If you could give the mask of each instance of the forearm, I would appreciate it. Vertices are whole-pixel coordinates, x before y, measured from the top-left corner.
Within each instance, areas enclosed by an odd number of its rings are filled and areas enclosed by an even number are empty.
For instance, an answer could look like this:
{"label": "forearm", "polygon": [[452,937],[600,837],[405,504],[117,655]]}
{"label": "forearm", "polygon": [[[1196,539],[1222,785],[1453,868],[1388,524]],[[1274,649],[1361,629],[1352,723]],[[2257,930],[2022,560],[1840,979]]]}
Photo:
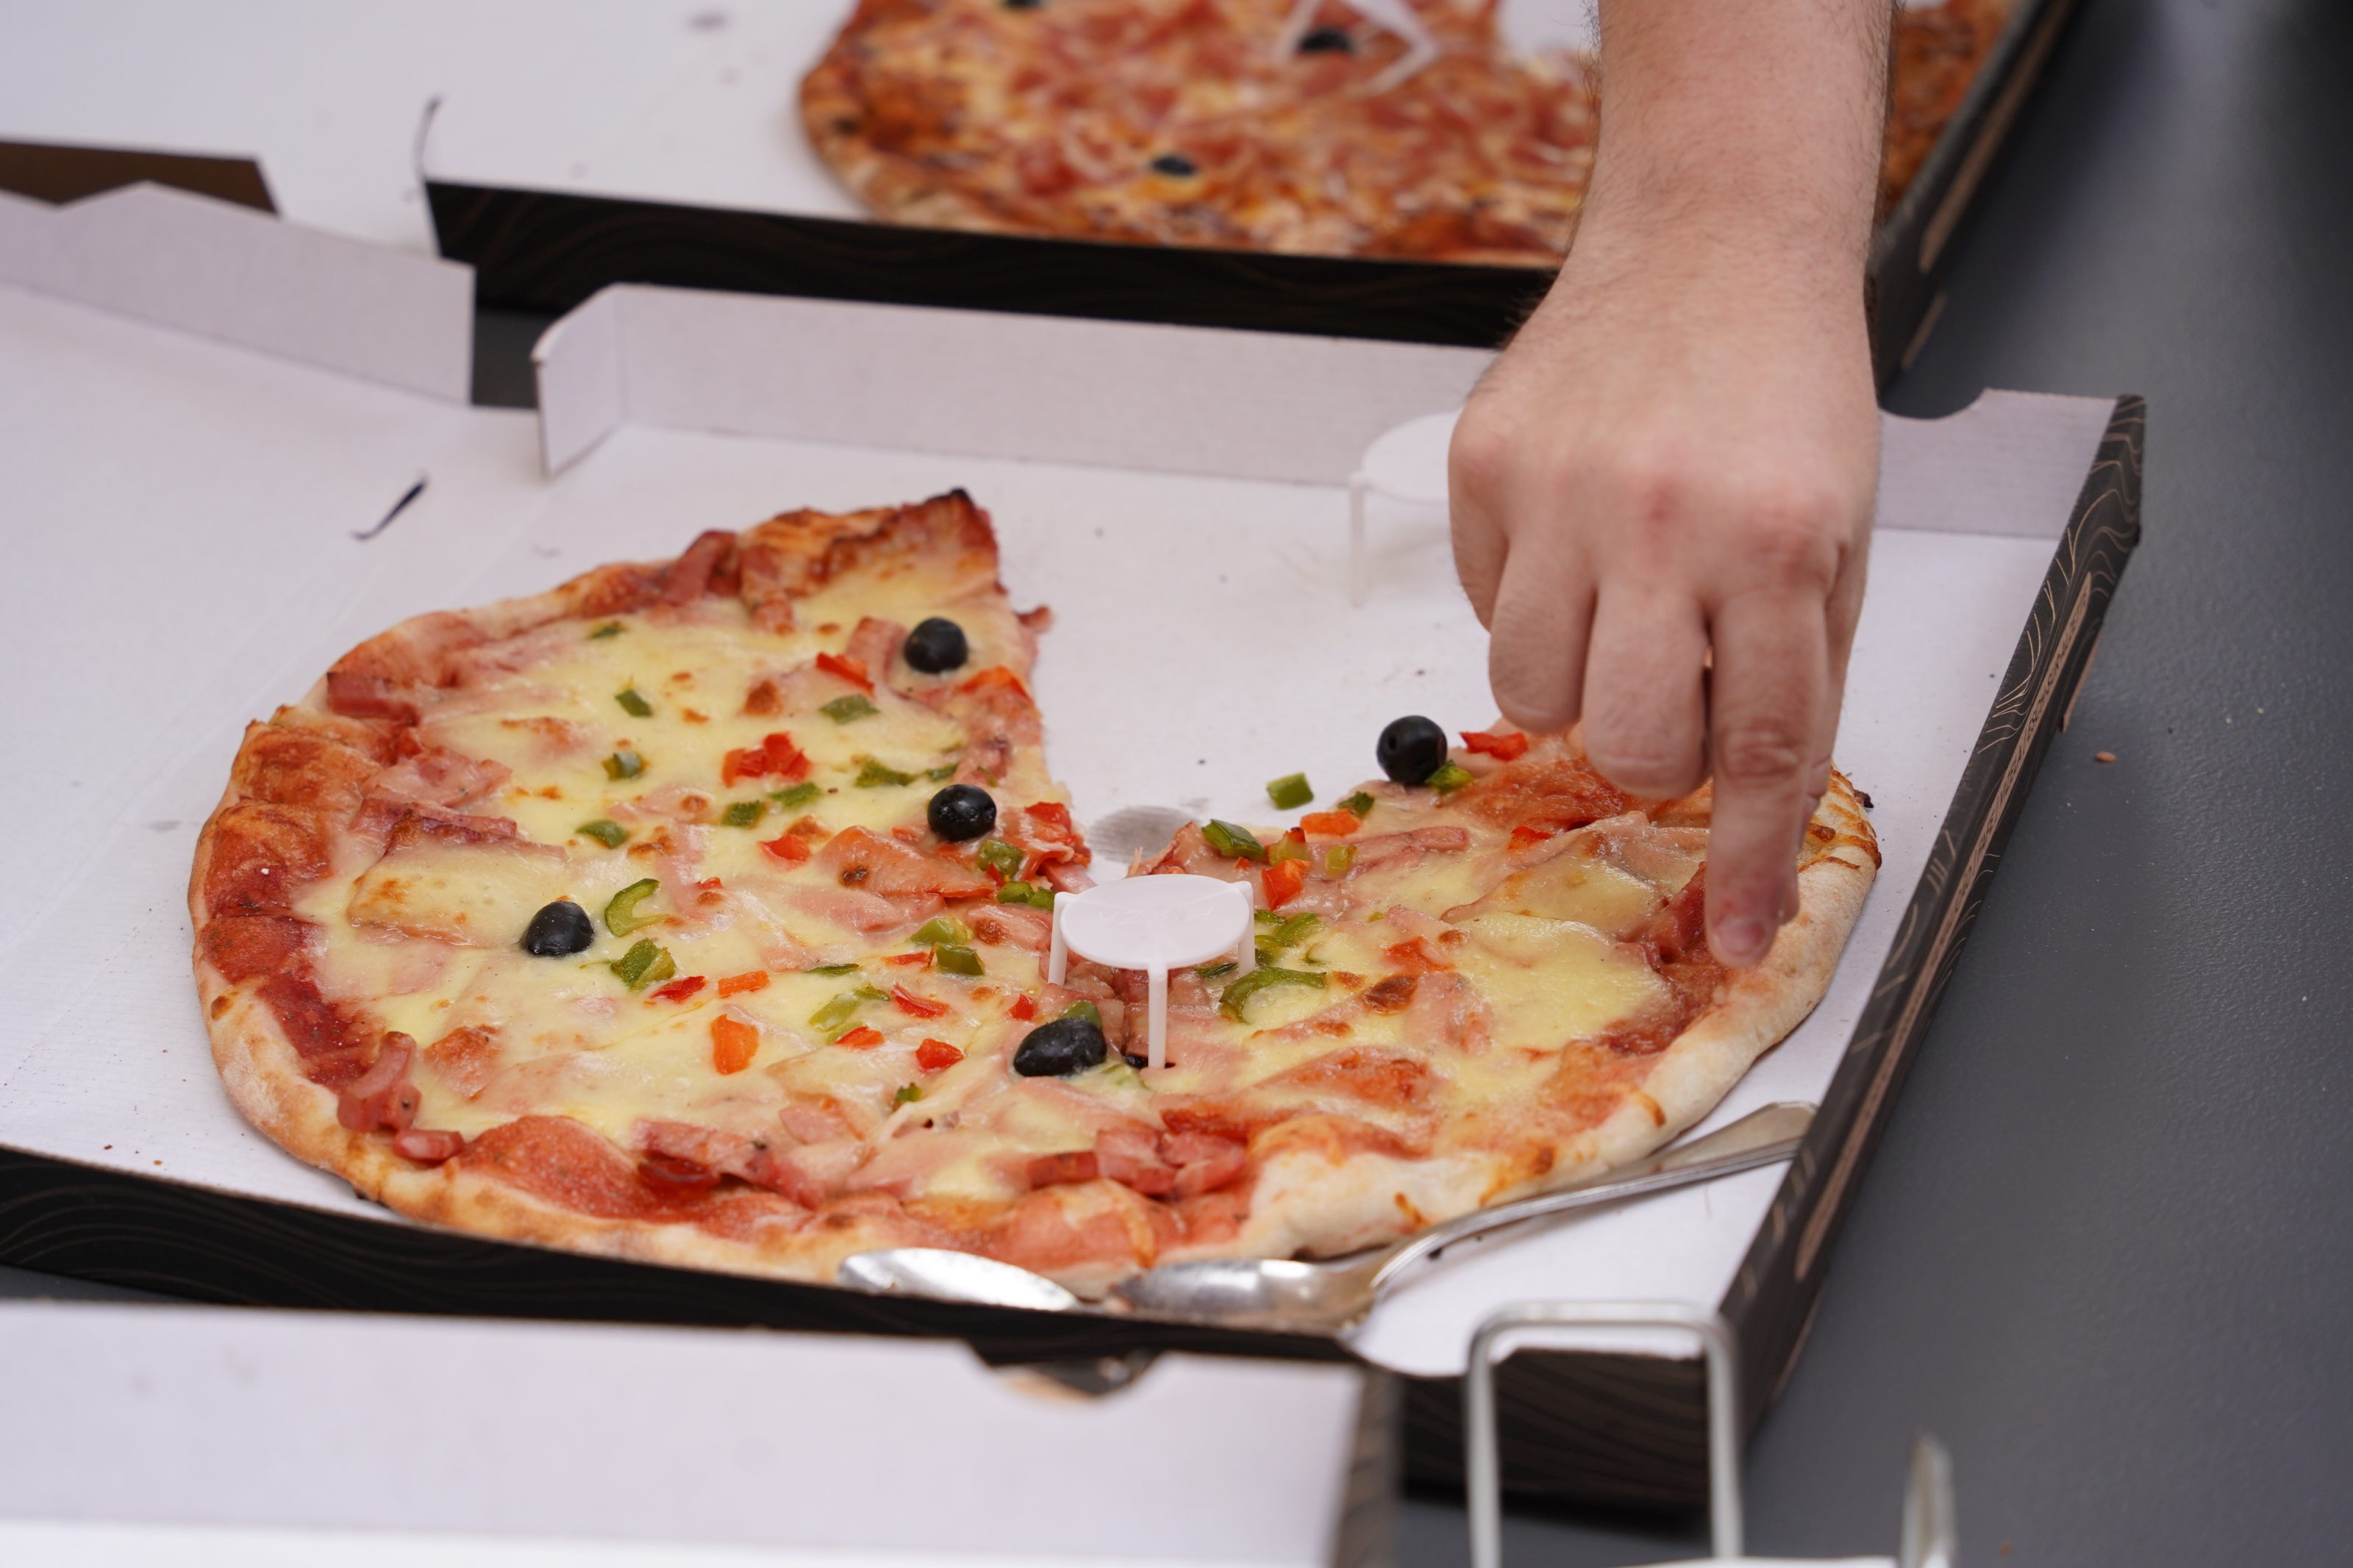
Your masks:
{"label": "forearm", "polygon": [[1601,0],[1602,125],[1587,222],[1612,239],[1621,229],[1673,230],[1679,245],[1791,255],[1810,268],[1835,263],[1859,279],[1875,201],[1883,124],[1891,0]]}

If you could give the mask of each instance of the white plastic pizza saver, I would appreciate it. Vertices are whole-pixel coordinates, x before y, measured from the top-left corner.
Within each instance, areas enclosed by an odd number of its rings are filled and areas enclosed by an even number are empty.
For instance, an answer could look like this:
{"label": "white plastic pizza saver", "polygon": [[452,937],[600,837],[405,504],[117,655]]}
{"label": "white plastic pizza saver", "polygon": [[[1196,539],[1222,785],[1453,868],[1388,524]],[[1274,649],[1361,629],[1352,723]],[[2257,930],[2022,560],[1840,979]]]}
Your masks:
{"label": "white plastic pizza saver", "polygon": [[1346,580],[1351,605],[1362,606],[1366,596],[1366,533],[1369,496],[1377,493],[1419,506],[1444,506],[1449,500],[1448,454],[1460,409],[1411,419],[1385,432],[1368,446],[1348,482],[1349,534]]}
{"label": "white plastic pizza saver", "polygon": [[1148,1068],[1165,1067],[1168,973],[1172,970],[1230,955],[1242,973],[1255,968],[1253,894],[1250,884],[1187,874],[1134,876],[1055,898],[1047,978],[1053,985],[1064,984],[1071,953],[1118,969],[1145,971],[1148,983]]}

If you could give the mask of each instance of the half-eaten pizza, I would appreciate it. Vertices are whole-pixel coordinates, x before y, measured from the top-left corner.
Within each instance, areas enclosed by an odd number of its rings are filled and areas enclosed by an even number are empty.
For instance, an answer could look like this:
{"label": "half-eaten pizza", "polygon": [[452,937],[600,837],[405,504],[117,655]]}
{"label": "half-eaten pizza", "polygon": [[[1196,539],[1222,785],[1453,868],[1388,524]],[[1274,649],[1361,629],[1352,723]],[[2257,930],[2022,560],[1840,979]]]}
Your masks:
{"label": "half-eaten pizza", "polygon": [[[1701,920],[1710,801],[1632,799],[1596,774],[1570,737],[1391,723],[1377,753],[1388,776],[1281,827],[1198,822],[1126,868],[1098,867],[1046,762],[1029,673],[1045,613],[1011,608],[987,515],[962,493],[846,515],[801,510],[697,539],[674,561],[605,566],[539,596],[409,620],[351,650],[302,700],[249,728],[193,868],[195,971],[219,1071],[239,1110],[284,1148],[408,1215],[504,1237],[712,1268],[827,1280],[848,1254],[898,1244],[971,1249],[1088,1289],[1178,1258],[1345,1253],[1639,1157],[1695,1121],[1820,998],[1879,860],[1856,794],[1836,775],[1800,849],[1801,910],[1759,967],[1731,971],[1710,956]],[[1248,883],[1256,909],[1256,965],[1209,963],[1173,977],[1164,1067],[1143,1055],[1143,976],[1076,962],[1062,986],[1043,979],[1053,900],[1121,873],[1183,872]]]}

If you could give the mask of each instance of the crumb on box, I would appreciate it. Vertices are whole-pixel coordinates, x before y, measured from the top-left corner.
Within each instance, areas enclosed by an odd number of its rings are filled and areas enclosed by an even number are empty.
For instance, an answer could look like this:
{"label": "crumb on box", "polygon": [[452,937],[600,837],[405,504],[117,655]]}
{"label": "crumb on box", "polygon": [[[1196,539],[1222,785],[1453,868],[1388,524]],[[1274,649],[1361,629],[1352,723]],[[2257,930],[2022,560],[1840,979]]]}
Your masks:
{"label": "crumb on box", "polygon": [[2095,752],[2094,760],[2097,763],[2102,764],[2112,763],[2116,761],[2116,754],[2110,751],[2102,750]]}

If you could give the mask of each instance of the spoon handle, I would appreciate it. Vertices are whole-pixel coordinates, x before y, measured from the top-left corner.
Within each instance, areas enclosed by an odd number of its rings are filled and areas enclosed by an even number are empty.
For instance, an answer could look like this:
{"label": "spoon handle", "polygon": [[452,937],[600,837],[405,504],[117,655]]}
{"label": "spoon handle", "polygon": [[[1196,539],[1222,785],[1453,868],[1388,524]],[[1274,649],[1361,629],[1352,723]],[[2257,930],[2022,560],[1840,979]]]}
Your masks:
{"label": "spoon handle", "polygon": [[1520,1223],[1759,1167],[1791,1157],[1810,1123],[1816,1108],[1798,1101],[1767,1105],[1705,1136],[1576,1185],[1488,1209],[1473,1211],[1424,1231],[1396,1247],[1366,1280],[1369,1290],[1377,1294],[1399,1276],[1455,1242]]}

